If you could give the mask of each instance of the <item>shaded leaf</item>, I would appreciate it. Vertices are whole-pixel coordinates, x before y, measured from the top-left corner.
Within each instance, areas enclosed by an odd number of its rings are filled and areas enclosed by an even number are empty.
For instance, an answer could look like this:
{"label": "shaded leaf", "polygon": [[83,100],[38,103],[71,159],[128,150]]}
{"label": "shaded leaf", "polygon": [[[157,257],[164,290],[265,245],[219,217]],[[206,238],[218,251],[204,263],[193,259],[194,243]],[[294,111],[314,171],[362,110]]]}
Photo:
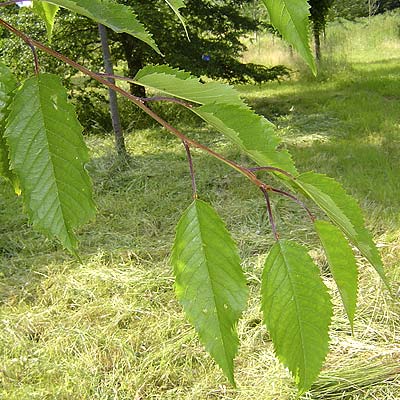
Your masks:
{"label": "shaded leaf", "polygon": [[49,41],[51,40],[55,17],[59,9],[59,6],[45,2],[34,0],[33,3],[33,11],[44,21],[46,26],[47,34]]}
{"label": "shaded leaf", "polygon": [[329,341],[328,331],[332,313],[332,307],[329,295],[316,267],[305,248],[291,241],[283,240],[275,243],[268,256],[265,265],[262,278],[262,309],[264,316],[264,321],[271,336],[277,357],[292,373],[300,393],[306,392],[317,377],[327,354]]}
{"label": "shaded leaf", "polygon": [[110,0],[49,0],[45,2],[60,6],[76,13],[87,17],[95,21],[108,27],[118,33],[127,33],[146,43],[153,48],[156,52],[160,54],[160,51],[152,36],[138,19],[131,8],[122,4],[116,3]]}
{"label": "shaded leaf", "polygon": [[50,237],[56,236],[66,248],[75,253],[77,242],[73,230],[86,222],[94,216],[95,209],[92,199],[91,181],[83,165],[89,160],[81,132],[82,128],[76,118],[72,104],[67,103],[67,93],[56,75],[44,74],[26,80],[15,96],[12,103],[5,134],[10,151],[11,166],[19,178],[26,208],[35,227]]}
{"label": "shaded leaf", "polygon": [[316,64],[310,47],[309,22],[309,10],[310,6],[306,0],[262,0],[268,10],[272,25],[277,29],[285,40],[296,49],[309,66],[314,74],[316,74]]}
{"label": "shaded leaf", "polygon": [[380,255],[373,241],[370,233],[365,227],[364,219],[360,208],[354,198],[348,195],[340,184],[333,179],[324,175],[312,172],[308,172],[300,175],[293,183],[307,196],[313,200],[328,216],[334,224],[340,228],[354,246],[358,248],[361,253],[373,266],[387,286],[389,286]]}
{"label": "shaded leaf", "polygon": [[17,81],[9,68],[0,62],[0,175],[6,178],[13,186],[16,193],[20,194],[18,178],[10,168],[9,157],[9,150],[4,135],[6,119],[9,113],[8,107],[13,95],[13,91],[17,88]]}
{"label": "shaded leaf", "polygon": [[182,305],[189,320],[193,325],[206,349],[222,369],[232,384],[234,385],[233,360],[238,348],[238,339],[236,328],[238,320],[246,305],[248,291],[246,286],[246,282],[240,264],[240,260],[236,246],[225,227],[223,222],[211,206],[204,202],[196,200],[186,210],[178,224],[172,255],[172,262],[176,279],[175,287],[177,296]]}
{"label": "shaded leaf", "polygon": [[324,248],[332,275],[336,283],[352,329],[356,307],[357,297],[357,276],[358,274],[356,262],[353,252],[346,239],[339,228],[326,221],[315,221],[315,228]]}

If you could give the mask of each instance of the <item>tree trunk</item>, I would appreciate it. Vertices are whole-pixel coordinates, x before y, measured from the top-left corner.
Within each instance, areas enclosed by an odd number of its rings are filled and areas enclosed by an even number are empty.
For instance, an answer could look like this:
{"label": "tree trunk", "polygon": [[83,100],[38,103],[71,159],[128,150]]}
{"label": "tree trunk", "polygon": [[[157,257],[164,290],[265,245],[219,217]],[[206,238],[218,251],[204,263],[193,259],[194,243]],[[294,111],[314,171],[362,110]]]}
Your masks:
{"label": "tree trunk", "polygon": [[[109,103],[110,111],[114,133],[115,141],[115,147],[118,155],[123,157],[127,157],[127,154],[124,137],[121,125],[119,113],[118,109],[117,98],[115,91],[109,88]],[[101,42],[104,65],[106,73],[110,75],[114,75],[113,65],[112,63],[110,51],[108,43],[107,29],[104,25],[100,24],[98,26]],[[115,84],[115,80],[111,78],[107,78],[111,83]]]}
{"label": "tree trunk", "polygon": [[319,62],[321,61],[321,47],[320,38],[320,34],[319,30],[315,29],[313,30],[314,40],[315,57],[318,63]]}

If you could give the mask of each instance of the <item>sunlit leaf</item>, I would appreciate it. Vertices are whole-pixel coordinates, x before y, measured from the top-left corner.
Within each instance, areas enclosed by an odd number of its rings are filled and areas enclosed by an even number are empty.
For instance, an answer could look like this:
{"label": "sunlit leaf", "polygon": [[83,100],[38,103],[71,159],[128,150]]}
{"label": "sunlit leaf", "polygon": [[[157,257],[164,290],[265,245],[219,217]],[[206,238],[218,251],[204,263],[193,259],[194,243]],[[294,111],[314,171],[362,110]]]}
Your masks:
{"label": "sunlit leaf", "polygon": [[171,8],[177,16],[181,22],[185,30],[187,36],[189,39],[189,37],[186,26],[185,20],[179,11],[180,8],[184,8],[185,6],[184,0],[165,0],[165,1]]}
{"label": "sunlit leaf", "polygon": [[213,208],[203,201],[196,200],[191,204],[182,217],[177,227],[172,256],[172,260],[176,281],[175,286],[177,296],[181,303],[189,320],[193,325],[206,349],[211,355],[221,368],[232,384],[234,384],[233,360],[238,348],[238,337],[236,331],[237,322],[246,305],[248,293],[236,246],[225,227],[223,222]]}
{"label": "sunlit leaf", "polygon": [[84,166],[88,159],[87,149],[81,133],[82,128],[76,118],[72,105],[67,102],[67,94],[58,77],[50,74],[44,74],[26,80],[15,96],[11,105],[11,110],[6,128],[5,135],[10,151],[11,167],[19,177],[25,205],[34,227],[51,237],[56,236],[65,247],[74,253],[76,249],[77,241],[73,230],[86,222],[94,216],[95,209],[92,199],[91,183]]}
{"label": "sunlit leaf", "polygon": [[264,118],[255,113],[249,108],[245,108],[233,105],[217,104],[212,104],[193,109],[194,112],[207,122],[234,142],[254,160],[260,165],[264,166],[266,165],[280,168],[295,175],[297,172],[290,154],[286,149],[277,149],[281,141],[275,133],[275,129],[274,125]]}
{"label": "sunlit leaf", "polygon": [[373,241],[370,233],[365,227],[364,219],[360,208],[354,198],[348,195],[340,184],[333,179],[324,175],[312,172],[308,172],[300,175],[294,182],[297,187],[301,189],[304,194],[310,198],[324,211],[334,224],[338,226],[352,243],[373,266],[387,286],[389,286],[380,255]]}
{"label": "sunlit leaf", "polygon": [[326,221],[317,220],[315,223],[315,228],[321,241],[326,254],[330,270],[339,290],[351,327],[353,328],[353,324],[356,307],[357,297],[357,278],[358,272],[355,258],[352,250],[339,228]]}
{"label": "sunlit leaf", "polygon": [[272,24],[280,33],[285,40],[296,49],[312,70],[315,75],[316,72],[316,65],[310,46],[309,23],[309,10],[310,6],[306,0],[262,0],[268,10]]}
{"label": "sunlit leaf", "polygon": [[135,76],[134,80],[137,84],[160,91],[172,96],[199,104],[213,104],[211,103],[233,104],[241,106],[246,106],[240,96],[239,92],[231,86],[217,82],[208,82],[204,84],[200,82],[199,78],[193,76],[189,73],[178,69],[172,68],[167,65],[150,66],[143,67]]}
{"label": "sunlit leaf", "polygon": [[265,323],[272,339],[277,357],[292,373],[300,393],[306,392],[310,387],[318,375],[328,351],[329,336],[328,331],[332,313],[332,307],[329,295],[316,267],[305,248],[291,241],[282,240],[276,243],[271,250],[266,261],[262,278],[262,308]]}
{"label": "sunlit leaf", "polygon": [[34,0],[33,3],[33,11],[45,22],[47,33],[49,40],[51,40],[54,25],[55,17],[59,9],[59,6],[45,2]]}

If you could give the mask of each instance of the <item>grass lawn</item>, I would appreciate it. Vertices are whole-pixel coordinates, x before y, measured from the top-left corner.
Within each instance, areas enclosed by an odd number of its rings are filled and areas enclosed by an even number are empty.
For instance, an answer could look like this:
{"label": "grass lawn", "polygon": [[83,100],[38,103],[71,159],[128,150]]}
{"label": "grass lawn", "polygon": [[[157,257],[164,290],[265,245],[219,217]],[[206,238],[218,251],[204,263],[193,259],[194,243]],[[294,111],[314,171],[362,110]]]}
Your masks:
{"label": "grass lawn", "polygon": [[[0,400],[63,400],[232,399],[239,400],[296,399],[296,390],[288,373],[276,360],[268,333],[262,323],[259,302],[260,277],[265,256],[273,242],[263,198],[247,181],[224,165],[197,151],[193,153],[200,196],[217,208],[239,245],[251,294],[249,305],[239,325],[241,344],[236,363],[237,389],[233,389],[203,349],[174,296],[172,272],[169,257],[176,223],[191,199],[191,185],[184,150],[179,142],[158,127],[130,132],[127,136],[127,146],[131,155],[129,163],[116,162],[110,137],[87,136],[92,158],[88,168],[93,179],[98,210],[97,219],[79,231],[81,264],[53,242],[34,232],[22,212],[21,199],[16,199],[4,182],[0,182]],[[392,299],[370,267],[360,256],[359,305],[352,334],[332,280],[327,273],[325,281],[331,290],[335,307],[335,316],[331,329],[331,350],[319,379],[304,399],[375,399],[396,400],[400,398],[400,322],[398,297],[400,288],[400,67],[398,32],[392,26],[398,26],[398,17],[379,16],[366,23],[335,25],[328,29],[325,47],[329,51],[319,78],[313,78],[302,72],[290,81],[238,88],[256,110],[273,121],[301,171],[313,169],[336,178],[356,197],[364,211],[367,223],[381,252],[395,295]],[[313,248],[311,254],[323,271],[327,270],[325,258],[303,210],[281,198],[273,198],[273,207],[281,237],[295,238]],[[233,159],[248,163],[235,147],[207,127],[196,124],[189,128],[181,123],[180,127],[191,136]],[[378,28],[384,26],[391,31],[378,38]],[[346,47],[349,36],[355,42],[353,47]],[[292,66],[300,70],[301,66],[292,60]],[[260,55],[254,48],[251,52],[255,58]]]}

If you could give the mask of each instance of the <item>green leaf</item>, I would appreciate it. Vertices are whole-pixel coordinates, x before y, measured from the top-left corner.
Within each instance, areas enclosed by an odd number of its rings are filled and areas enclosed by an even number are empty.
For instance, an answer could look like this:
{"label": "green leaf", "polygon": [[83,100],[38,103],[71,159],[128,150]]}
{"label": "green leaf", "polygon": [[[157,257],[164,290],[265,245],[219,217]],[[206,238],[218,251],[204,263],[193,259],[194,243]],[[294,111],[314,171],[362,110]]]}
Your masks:
{"label": "green leaf", "polygon": [[329,338],[328,332],[332,314],[332,307],[329,295],[316,267],[305,248],[291,241],[282,240],[275,244],[268,255],[262,277],[262,309],[264,316],[264,321],[271,336],[277,357],[291,372],[301,394],[308,390],[318,375],[328,351]]}
{"label": "green leaf", "polygon": [[309,10],[310,6],[306,0],[262,0],[268,10],[272,25],[278,30],[286,41],[296,49],[309,66],[314,74],[316,74],[316,64],[310,47],[309,32]]}
{"label": "green leaf", "polygon": [[152,36],[138,19],[130,7],[116,3],[110,0],[49,0],[45,2],[57,5],[89,18],[108,27],[118,33],[127,33],[146,43],[154,49],[157,53],[161,54],[159,49]]}
{"label": "green leaf", "polygon": [[161,91],[169,95],[199,104],[210,104],[214,103],[223,104],[233,104],[246,107],[238,92],[231,86],[216,82],[209,82],[204,84],[199,81],[199,78],[191,76],[190,73],[164,65],[158,65],[154,66],[146,66],[137,73],[134,79],[135,83],[153,89]]}
{"label": "green leaf", "polygon": [[290,154],[287,150],[278,150],[278,146],[281,141],[276,135],[274,125],[264,118],[254,113],[251,109],[233,105],[219,104],[212,104],[193,109],[194,112],[216,129],[227,136],[251,157],[255,161],[262,166],[271,166],[280,168],[294,175],[298,173],[297,172]]}
{"label": "green leaf", "polygon": [[44,74],[26,80],[15,96],[11,105],[11,110],[6,128],[5,135],[10,151],[11,166],[19,178],[26,208],[35,227],[50,237],[56,236],[66,248],[75,253],[77,242],[73,230],[94,217],[95,209],[92,199],[91,183],[84,166],[88,159],[88,153],[81,134],[82,128],[76,118],[72,105],[67,102],[67,94],[58,77],[50,74]]}
{"label": "green leaf", "polygon": [[184,213],[178,224],[172,255],[172,262],[176,279],[175,287],[177,296],[182,305],[189,320],[193,325],[206,349],[222,369],[232,384],[234,384],[233,359],[238,349],[238,337],[236,331],[236,325],[246,305],[248,292],[245,279],[240,264],[240,260],[236,246],[225,227],[223,222],[213,208],[203,201],[195,200]]}
{"label": "green leaf", "polygon": [[357,297],[357,276],[358,274],[356,261],[352,250],[343,234],[337,227],[326,221],[315,221],[315,228],[324,248],[332,275],[336,283],[352,329],[356,307]]}
{"label": "green leaf", "polygon": [[185,4],[183,0],[165,0],[165,1],[171,8],[177,16],[181,22],[185,30],[186,34],[189,40],[188,30],[187,32],[187,30],[185,20],[181,14],[180,15],[179,9],[185,7]]}
{"label": "green leaf", "polygon": [[[17,81],[15,77],[11,71],[6,65],[1,62],[0,63],[0,80],[3,85],[4,85],[4,89],[8,95],[9,94],[17,87]],[[3,110],[0,111],[1,113]]]}
{"label": "green leaf", "polygon": [[166,66],[148,66],[139,71],[135,78],[135,82],[149,88],[155,89],[176,97],[202,105],[202,107],[188,107],[191,111],[195,113],[234,142],[255,161],[263,166],[267,165],[281,168],[293,174],[297,173],[290,155],[286,150],[277,150],[280,140],[275,134],[273,125],[264,118],[256,114],[244,103],[239,94],[232,86],[214,82],[202,84],[198,78],[192,77],[189,73]]}
{"label": "green leaf", "polygon": [[33,11],[44,21],[46,26],[47,34],[49,41],[51,41],[52,34],[55,18],[56,15],[59,9],[59,6],[40,1],[35,0],[33,3]]}
{"label": "green leaf", "polygon": [[332,222],[340,228],[350,241],[373,266],[389,289],[389,284],[385,273],[380,255],[373,241],[370,233],[365,227],[364,220],[361,210],[354,198],[348,195],[340,184],[333,179],[324,175],[312,172],[308,172],[301,175],[293,182],[304,194],[310,198],[325,212]]}
{"label": "green leaf", "polygon": [[17,81],[9,68],[0,62],[0,175],[10,181],[13,186],[16,193],[20,194],[18,178],[10,168],[9,157],[9,150],[4,135],[6,119],[9,113],[8,107],[13,95],[13,91],[17,88]]}

